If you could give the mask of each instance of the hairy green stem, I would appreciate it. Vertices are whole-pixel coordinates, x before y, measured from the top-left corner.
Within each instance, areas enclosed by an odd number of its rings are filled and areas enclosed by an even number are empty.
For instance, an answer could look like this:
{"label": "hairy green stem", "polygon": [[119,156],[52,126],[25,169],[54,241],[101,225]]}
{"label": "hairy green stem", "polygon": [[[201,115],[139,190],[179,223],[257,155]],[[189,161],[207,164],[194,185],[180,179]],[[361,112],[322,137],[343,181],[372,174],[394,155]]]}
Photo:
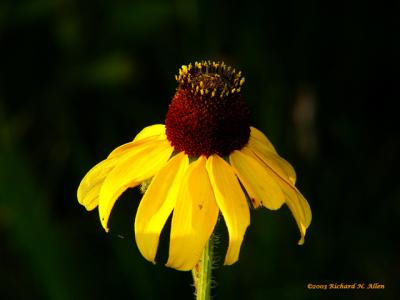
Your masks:
{"label": "hairy green stem", "polygon": [[196,296],[196,300],[210,300],[211,283],[211,279],[213,256],[213,241],[212,236],[207,243],[205,247],[202,255],[199,262],[196,265],[192,272],[194,284],[196,290],[195,294]]}

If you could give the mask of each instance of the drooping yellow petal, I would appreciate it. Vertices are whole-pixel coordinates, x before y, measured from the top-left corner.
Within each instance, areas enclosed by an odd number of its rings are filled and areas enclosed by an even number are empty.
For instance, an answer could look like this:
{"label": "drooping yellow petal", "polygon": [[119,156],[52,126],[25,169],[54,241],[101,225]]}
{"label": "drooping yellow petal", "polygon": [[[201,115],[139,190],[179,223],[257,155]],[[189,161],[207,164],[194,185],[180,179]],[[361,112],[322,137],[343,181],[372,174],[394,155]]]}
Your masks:
{"label": "drooping yellow petal", "polygon": [[78,202],[82,205],[84,205],[87,210],[92,210],[97,207],[99,198],[99,193],[102,185],[105,179],[118,162],[120,158],[128,154],[130,150],[151,141],[151,139],[142,139],[142,140],[134,142],[127,143],[118,147],[112,151],[108,158],[102,161],[93,167],[85,176],[82,180],[78,188],[77,194]]}
{"label": "drooping yellow petal", "polygon": [[167,140],[158,141],[153,139],[151,142],[143,143],[129,150],[129,154],[125,155],[119,159],[117,164],[106,178],[101,188],[99,196],[99,214],[102,225],[107,232],[108,230],[107,224],[112,209],[117,199],[127,188],[136,186],[145,180],[151,177],[167,162],[173,151],[173,149]]}
{"label": "drooping yellow petal", "polygon": [[206,166],[210,179],[211,184],[214,192],[217,204],[222,213],[229,232],[229,244],[224,264],[228,265],[232,264],[238,260],[241,244],[243,240],[245,232],[250,223],[249,208],[244,194],[231,166],[220,157],[217,155],[212,155],[207,160]]}
{"label": "drooping yellow petal", "polygon": [[230,162],[236,174],[245,188],[255,208],[261,205],[273,210],[279,209],[284,202],[285,196],[280,187],[276,182],[276,179],[270,175],[263,163],[261,163],[247,147],[244,147],[241,151],[236,150],[230,154]]}
{"label": "drooping yellow petal", "polygon": [[299,243],[300,245],[304,243],[304,237],[306,233],[306,229],[310,226],[312,215],[310,207],[307,201],[297,188],[293,184],[293,183],[286,178],[282,177],[276,170],[269,165],[270,161],[269,159],[253,148],[251,151],[258,157],[260,161],[264,163],[268,172],[273,176],[285,195],[285,203],[287,204],[293,215],[299,228],[301,236]]}
{"label": "drooping yellow petal", "polygon": [[262,134],[260,131],[254,131],[258,134],[253,136],[253,131],[252,131],[250,136],[248,145],[253,151],[257,153],[258,156],[263,156],[263,160],[266,161],[271,168],[282,177],[290,181],[294,185],[296,181],[296,174],[292,166],[284,159],[277,154],[276,151],[271,151],[271,143],[267,140],[262,140],[259,135],[259,133]]}
{"label": "drooping yellow petal", "polygon": [[146,127],[139,132],[134,139],[134,141],[136,141],[151,137],[156,138],[161,138],[161,139],[165,137],[165,125],[163,124],[157,124],[153,125]]}
{"label": "drooping yellow petal", "polygon": [[312,216],[311,209],[307,201],[297,188],[291,189],[293,188],[288,188],[285,190],[286,196],[287,194],[286,202],[294,217],[299,228],[301,236],[298,244],[300,245],[304,244],[304,240],[307,228],[308,228],[311,222]]}
{"label": "drooping yellow petal", "polygon": [[169,258],[166,265],[179,270],[192,270],[199,260],[206,244],[212,233],[217,221],[219,211],[212,188],[206,168],[206,158],[202,155],[197,161],[191,164],[184,178],[180,193],[173,214],[170,238],[170,243]]}
{"label": "drooping yellow petal", "polygon": [[137,246],[144,257],[148,260],[154,263],[159,241],[160,234],[165,223],[175,206],[182,181],[189,164],[189,160],[187,155],[182,152],[172,158],[154,177],[143,197],[138,208],[135,220],[135,235]]}
{"label": "drooping yellow petal", "polygon": [[78,188],[77,194],[78,202],[82,205],[88,210],[92,210],[97,207],[98,203],[98,195],[105,178],[116,164],[117,159],[113,158],[104,160],[93,167],[85,176],[82,180]]}

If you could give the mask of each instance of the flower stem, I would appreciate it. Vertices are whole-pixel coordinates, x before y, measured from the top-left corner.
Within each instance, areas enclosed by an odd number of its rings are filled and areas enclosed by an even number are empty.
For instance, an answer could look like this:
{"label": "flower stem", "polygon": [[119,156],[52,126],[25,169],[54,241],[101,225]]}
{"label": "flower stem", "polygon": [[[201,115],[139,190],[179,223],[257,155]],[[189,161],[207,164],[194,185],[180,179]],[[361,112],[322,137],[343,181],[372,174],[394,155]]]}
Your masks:
{"label": "flower stem", "polygon": [[195,294],[196,296],[196,300],[210,300],[211,282],[212,265],[213,257],[213,239],[211,236],[205,247],[202,255],[199,262],[196,265],[192,272],[194,284],[196,290]]}

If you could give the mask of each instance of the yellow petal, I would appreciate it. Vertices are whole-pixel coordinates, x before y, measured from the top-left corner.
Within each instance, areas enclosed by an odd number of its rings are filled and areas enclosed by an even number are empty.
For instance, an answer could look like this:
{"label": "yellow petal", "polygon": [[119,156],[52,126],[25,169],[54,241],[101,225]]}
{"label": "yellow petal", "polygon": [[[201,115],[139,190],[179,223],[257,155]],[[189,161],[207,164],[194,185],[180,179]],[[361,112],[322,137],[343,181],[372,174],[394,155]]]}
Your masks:
{"label": "yellow petal", "polygon": [[239,151],[234,151],[230,156],[230,162],[236,174],[245,188],[255,208],[261,205],[273,210],[279,209],[284,202],[285,196],[282,191],[275,178],[270,175],[264,164],[259,161],[252,152],[245,147],[245,148]]}
{"label": "yellow petal", "polygon": [[151,137],[154,138],[164,138],[165,136],[165,125],[163,124],[156,124],[144,128],[142,131],[137,134],[134,140],[135,141]]}
{"label": "yellow petal", "polygon": [[117,159],[113,158],[104,160],[93,167],[85,176],[82,180],[78,188],[77,194],[78,202],[82,205],[88,210],[92,210],[97,207],[98,203],[98,195],[105,178],[116,164]]}
{"label": "yellow petal", "polygon": [[282,177],[290,181],[294,185],[296,181],[296,174],[292,166],[284,159],[277,154],[276,151],[272,151],[268,143],[271,143],[268,141],[262,141],[258,137],[256,138],[251,134],[248,145],[253,151],[257,153],[258,156],[263,156],[263,160],[277,173]]}
{"label": "yellow petal", "polygon": [[153,125],[146,127],[136,135],[135,139],[131,142],[120,146],[112,151],[109,155],[108,158],[123,154],[123,153],[132,148],[139,144],[137,143],[149,142],[153,140],[157,140],[159,141],[163,140],[167,140],[167,138],[165,132],[165,126],[161,124],[155,124],[157,125]]}
{"label": "yellow petal", "polygon": [[245,196],[235,175],[230,165],[217,155],[212,155],[207,160],[206,165],[210,180],[215,196],[217,204],[222,213],[229,232],[229,244],[224,264],[230,265],[238,260],[241,244],[243,240],[245,232],[250,222],[249,208]]}
{"label": "yellow petal", "polygon": [[105,179],[118,162],[118,160],[129,152],[129,150],[141,145],[150,141],[150,139],[143,139],[139,141],[127,143],[118,147],[112,151],[108,158],[102,161],[93,167],[85,176],[82,180],[78,188],[77,195],[78,200],[80,204],[84,205],[87,210],[92,210],[97,207],[99,198],[99,193],[102,185]]}
{"label": "yellow petal", "polygon": [[169,258],[166,265],[179,270],[192,270],[199,260],[206,244],[212,233],[217,221],[219,211],[212,188],[206,168],[206,158],[202,155],[197,161],[191,164],[184,178],[180,193],[173,214],[170,238],[170,243]]}
{"label": "yellow petal", "polygon": [[295,192],[288,190],[286,203],[291,211],[295,219],[300,231],[301,236],[298,244],[300,245],[304,244],[304,240],[307,228],[310,226],[312,215],[310,207],[307,201],[301,193],[295,187]]}
{"label": "yellow petal", "polygon": [[264,163],[267,168],[266,170],[274,177],[285,195],[285,203],[287,204],[293,215],[299,228],[301,236],[299,243],[300,245],[304,243],[304,237],[307,229],[311,223],[312,215],[310,207],[307,201],[297,188],[293,184],[292,182],[285,178],[284,178],[269,165],[270,161],[263,155],[253,149],[251,149],[256,156]]}
{"label": "yellow petal", "polygon": [[107,232],[108,230],[107,224],[112,209],[117,199],[127,188],[136,186],[145,180],[151,177],[167,162],[173,151],[173,149],[167,140],[158,141],[156,140],[149,141],[151,142],[142,143],[130,149],[129,153],[120,158],[119,159],[117,164],[106,178],[101,188],[99,196],[99,212],[102,225]]}
{"label": "yellow petal", "polygon": [[106,159],[94,166],[85,176],[82,180],[78,188],[77,194],[78,202],[83,205],[84,205],[87,210],[92,210],[97,207],[99,199],[99,193],[103,183],[108,174],[109,174],[118,162],[119,159],[125,155],[130,153],[131,149],[152,141],[155,140],[166,140],[165,129],[165,125],[157,124],[144,128],[135,138],[134,142],[130,142],[120,146],[113,150]]}
{"label": "yellow petal", "polygon": [[181,152],[172,158],[154,177],[143,197],[138,208],[135,220],[135,236],[138,247],[143,256],[148,260],[154,263],[155,258],[159,241],[160,234],[165,223],[175,206],[176,201],[183,177],[188,167],[189,163],[188,156]]}
{"label": "yellow petal", "polygon": [[251,138],[261,143],[270,151],[276,154],[277,154],[275,147],[273,145],[267,137],[261,131],[254,127],[250,127],[250,134]]}

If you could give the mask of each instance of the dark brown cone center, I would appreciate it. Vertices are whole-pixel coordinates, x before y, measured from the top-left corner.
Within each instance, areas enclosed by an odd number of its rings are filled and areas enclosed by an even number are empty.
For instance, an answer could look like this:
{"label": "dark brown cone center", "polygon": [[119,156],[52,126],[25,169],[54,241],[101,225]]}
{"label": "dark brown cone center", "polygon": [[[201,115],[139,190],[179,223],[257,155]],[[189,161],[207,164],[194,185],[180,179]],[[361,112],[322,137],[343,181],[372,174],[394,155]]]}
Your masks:
{"label": "dark brown cone center", "polygon": [[250,135],[249,118],[249,111],[240,92],[244,79],[235,70],[220,63],[203,62],[196,63],[194,68],[183,66],[177,78],[179,85],[171,103],[165,120],[167,138],[176,151],[184,151],[187,155],[196,157],[202,155],[209,156],[213,154],[225,156],[236,150],[243,148],[247,143]]}

